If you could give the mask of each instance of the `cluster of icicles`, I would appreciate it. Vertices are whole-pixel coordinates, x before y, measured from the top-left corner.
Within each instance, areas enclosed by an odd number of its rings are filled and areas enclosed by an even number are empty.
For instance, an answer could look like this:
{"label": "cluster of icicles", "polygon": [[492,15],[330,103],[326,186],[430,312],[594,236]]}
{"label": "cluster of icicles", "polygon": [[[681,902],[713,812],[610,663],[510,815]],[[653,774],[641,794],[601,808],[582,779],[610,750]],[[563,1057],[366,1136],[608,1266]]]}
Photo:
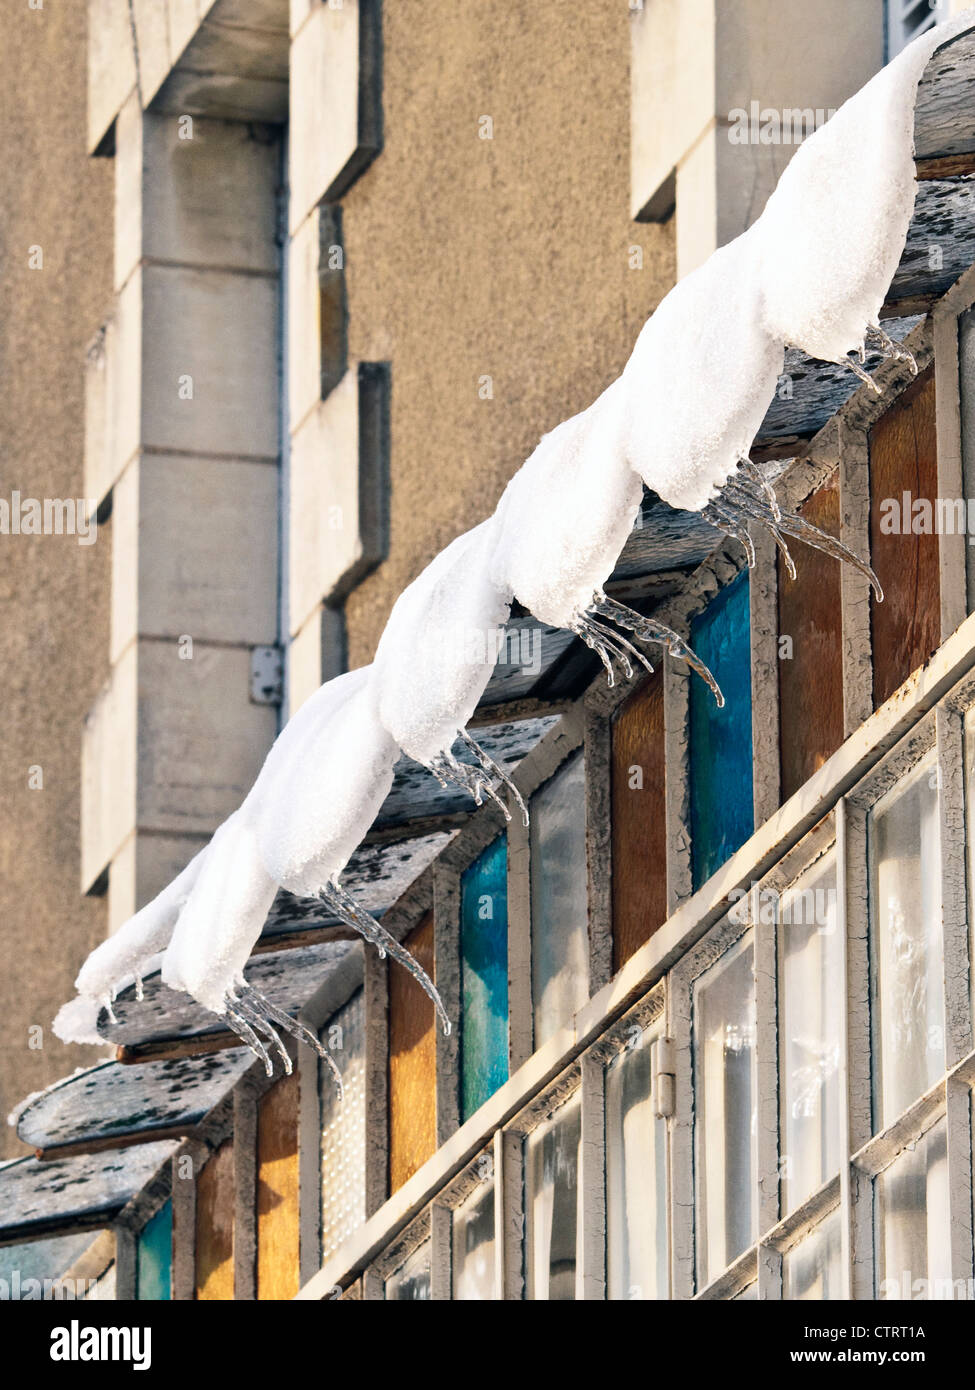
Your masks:
{"label": "cluster of icicles", "polygon": [[[646,324],[621,375],[590,407],[548,433],[506,487],[493,516],[449,545],[400,596],[370,666],[333,678],[302,706],[277,738],[248,797],[176,879],[88,958],[76,981],[79,996],[61,1010],[54,1026],[64,1040],[98,1042],[97,1021],[119,990],[162,963],[162,979],[222,1017],[272,1071],[271,1047],[291,1066],[279,1029],[300,1037],[338,1071],[316,1037],[244,981],[243,970],[279,888],[323,900],[330,912],[411,972],[433,1001],[445,1030],[450,1026],[434,984],[406,949],[341,886],[341,875],[388,794],[401,753],[424,765],[444,784],[496,800],[509,815],[502,789],[528,818],[519,792],[465,730],[493,670],[493,654],[472,660],[472,647],[505,624],[514,599],[543,623],[570,630],[598,654],[608,674],[650,665],[637,643],[658,643],[694,668],[724,703],[711,674],[675,632],[607,597],[603,590],[635,521],[645,485],[675,508],[700,511],[717,529],[741,541],[753,560],[749,526],[767,527],[787,557],[785,536],[798,537],[861,569],[882,598],[873,571],[841,544],[781,507],[748,454],[782,374],[786,344],[822,360],[846,363],[869,382],[862,365],[867,342],[890,356],[911,357],[882,331],[878,317],[905,243],[915,199],[913,132],[916,89],[925,66],[938,45],[975,22],[972,12],[916,40],[798,149],[757,223],[672,289]],[[459,738],[475,762],[461,762],[452,751]]]}

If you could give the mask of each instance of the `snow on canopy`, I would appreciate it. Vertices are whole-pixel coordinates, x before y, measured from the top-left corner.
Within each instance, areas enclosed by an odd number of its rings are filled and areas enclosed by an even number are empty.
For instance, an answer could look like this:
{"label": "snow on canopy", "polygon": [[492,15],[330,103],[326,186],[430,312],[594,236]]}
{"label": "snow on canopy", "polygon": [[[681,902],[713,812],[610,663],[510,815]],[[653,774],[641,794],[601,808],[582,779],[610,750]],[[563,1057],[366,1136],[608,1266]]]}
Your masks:
{"label": "snow on canopy", "polygon": [[[658,642],[718,687],[678,634],[608,598],[603,591],[637,515],[644,483],[674,508],[700,511],[715,527],[740,540],[753,563],[750,523],[766,526],[791,562],[783,536],[798,536],[859,567],[880,590],[867,564],[780,505],[748,454],[774,393],[787,346],[848,366],[870,380],[849,353],[862,353],[869,337],[889,355],[908,355],[880,330],[879,313],[902,252],[915,203],[914,104],[923,69],[939,44],[973,26],[975,11],[920,36],[797,150],[757,223],[675,286],[647,322],[621,375],[587,409],[548,432],[505,489],[493,516],[449,545],[399,597],[379,643],[375,663],[326,682],[283,728],[246,800],[172,884],[91,954],[77,978],[78,997],[60,1011],[54,1028],[65,1041],[99,1041],[96,1022],[119,988],[143,975],[163,951],[163,978],[221,1016],[273,1070],[261,1033],[291,1067],[278,1027],[300,1036],[332,1061],[312,1035],[246,983],[242,972],[278,888],[321,897],[342,921],[411,970],[450,1027],[433,984],[412,957],[340,884],[341,873],[372,824],[392,784],[394,766],[401,750],[480,800],[500,782],[521,805],[516,791],[465,729],[492,674],[500,633],[515,599],[543,622],[569,629],[599,655],[612,682],[617,664],[627,674],[647,657],[633,642]],[[458,761],[451,752],[458,735],[477,759],[476,767]]]}

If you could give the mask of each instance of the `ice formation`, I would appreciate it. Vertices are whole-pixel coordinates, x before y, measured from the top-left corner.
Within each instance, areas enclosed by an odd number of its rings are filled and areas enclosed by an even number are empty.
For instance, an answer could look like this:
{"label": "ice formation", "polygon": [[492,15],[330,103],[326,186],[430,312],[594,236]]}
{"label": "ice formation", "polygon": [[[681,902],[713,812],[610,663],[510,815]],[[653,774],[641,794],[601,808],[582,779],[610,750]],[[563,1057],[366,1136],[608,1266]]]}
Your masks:
{"label": "ice formation", "polygon": [[[494,516],[450,543],[399,596],[378,645],[374,665],[380,723],[400,749],[433,773],[443,785],[454,785],[471,794],[478,805],[486,794],[497,802],[510,820],[508,809],[492,783],[505,785],[527,820],[527,810],[518,790],[464,728],[474,712],[495,667],[512,599],[510,584],[496,580],[491,563],[499,532]],[[451,750],[459,737],[478,760],[476,766],[459,761]]]}
{"label": "ice formation", "polygon": [[[769,529],[792,567],[784,537],[795,536],[859,567],[880,592],[871,570],[844,546],[782,508],[748,455],[780,376],[787,344],[823,359],[846,362],[869,382],[861,364],[848,358],[871,340],[889,355],[909,356],[880,329],[879,314],[903,247],[914,205],[913,123],[917,83],[937,46],[975,24],[973,10],[917,39],[798,149],[757,223],[672,289],[643,328],[622,374],[588,409],[550,431],[511,480],[491,518],[451,544],[399,598],[380,642],[374,664],[328,682],[300,709],[275,742],[249,796],[176,881],[90,956],[78,977],[79,996],[60,1011],[54,1027],[65,1040],[98,1041],[97,1017],[119,986],[139,977],[164,949],[163,978],[222,1015],[272,1070],[261,1032],[291,1068],[276,1028],[291,1031],[332,1061],[316,1038],[246,983],[243,970],[278,887],[321,898],[340,919],[412,971],[449,1027],[437,990],[413,958],[340,884],[340,875],[389,792],[399,750],[481,799],[503,775],[465,731],[499,654],[495,644],[515,597],[541,621],[570,629],[599,654],[612,681],[614,661],[626,672],[645,656],[620,632],[665,645],[715,683],[676,633],[608,598],[604,590],[638,512],[644,484],[675,508],[697,510],[753,553],[750,526]],[[478,766],[458,762],[451,749],[464,739]]]}

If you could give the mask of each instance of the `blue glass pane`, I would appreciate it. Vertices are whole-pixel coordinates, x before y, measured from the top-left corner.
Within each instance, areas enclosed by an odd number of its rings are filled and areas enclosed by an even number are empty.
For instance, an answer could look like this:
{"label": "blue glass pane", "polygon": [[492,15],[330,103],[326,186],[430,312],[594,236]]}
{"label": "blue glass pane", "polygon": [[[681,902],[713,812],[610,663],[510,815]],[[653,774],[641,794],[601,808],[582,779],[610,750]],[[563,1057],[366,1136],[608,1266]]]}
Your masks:
{"label": "blue glass pane", "polygon": [[140,1231],[137,1240],[137,1299],[145,1301],[168,1301],[171,1297],[172,1220],[172,1202],[167,1202]]}
{"label": "blue glass pane", "polygon": [[719,709],[705,683],[695,676],[690,677],[690,790],[693,886],[697,889],[747,840],[754,830],[753,816],[749,589],[747,569],[725,588],[691,626],[691,645],[713,672],[725,697],[725,708]]}
{"label": "blue glass pane", "polygon": [[508,1079],[508,937],[506,839],[503,835],[493,842],[463,874],[461,882],[461,944],[463,1011],[461,1042],[462,1080],[461,1110],[465,1121]]}

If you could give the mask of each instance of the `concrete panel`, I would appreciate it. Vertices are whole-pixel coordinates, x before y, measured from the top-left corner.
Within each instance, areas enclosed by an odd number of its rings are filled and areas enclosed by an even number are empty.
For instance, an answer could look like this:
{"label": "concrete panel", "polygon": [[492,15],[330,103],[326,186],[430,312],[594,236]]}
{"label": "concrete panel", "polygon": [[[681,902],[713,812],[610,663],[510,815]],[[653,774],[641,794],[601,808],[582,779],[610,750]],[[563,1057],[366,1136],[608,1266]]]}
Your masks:
{"label": "concrete panel", "polygon": [[134,826],[136,806],[136,743],[137,668],[135,647],[130,647],[113,669],[109,679],[96,699],[85,721],[82,740],[81,801],[81,891],[88,891],[107,866]]}
{"label": "concrete panel", "polygon": [[133,51],[128,0],[89,0],[88,9],[88,149],[90,153],[98,147],[129,94],[136,85],[136,69]]}
{"label": "concrete panel", "polygon": [[272,464],[149,455],[138,461],[138,570],[127,582],[138,591],[138,622],[140,635],[179,637],[256,645],[274,644],[277,635],[278,533],[278,471]]}
{"label": "concrete panel", "polygon": [[308,412],[321,398],[321,299],[319,281],[320,249],[320,216],[316,207],[288,241],[288,385],[290,430],[295,430]]}
{"label": "concrete panel", "polygon": [[194,643],[192,660],[181,660],[177,642],[139,641],[138,776],[137,816],[139,828],[181,835],[209,834],[240,804],[254,780],[275,735],[277,710],[274,706],[251,704],[249,697],[250,652],[246,647],[217,647]]}
{"label": "concrete panel", "polygon": [[139,601],[140,493],[140,463],[138,457],[131,460],[114,485],[112,497],[112,518],[111,533],[112,555],[111,629],[109,655],[113,666],[134,641],[138,632]]}
{"label": "concrete panel", "polygon": [[143,104],[147,106],[166,76],[172,63],[169,38],[169,21],[166,5],[156,0],[130,0],[131,24],[135,32],[137,47],[139,84]]}
{"label": "concrete panel", "polygon": [[[715,111],[715,0],[645,0],[640,8],[630,9],[631,67],[631,216],[643,221],[647,209],[682,157],[703,132]],[[660,220],[668,211],[665,206],[651,220]]]}
{"label": "concrete panel", "polygon": [[379,18],[376,0],[346,0],[338,9],[324,3],[316,8],[297,32],[291,46],[290,137],[290,229],[293,234],[318,202],[341,196],[377,153],[381,142],[381,95],[379,91]]}
{"label": "concrete panel", "polygon": [[[271,278],[211,270],[205,271],[152,265],[143,269],[145,321],[153,330],[145,336],[142,381],[142,444],[159,449],[270,458],[277,457],[278,368],[275,344],[278,286]],[[185,393],[187,378],[192,380],[192,399],[180,398],[181,386]]]}
{"label": "concrete panel", "polygon": [[291,440],[290,476],[289,609],[291,633],[297,635],[309,617],[364,556],[359,530],[359,398],[356,369],[352,368],[328,398],[311,412]]}
{"label": "concrete panel", "polygon": [[306,700],[318,689],[322,682],[321,639],[321,607],[319,606],[308,617],[298,633],[291,639],[288,650],[288,701],[287,718],[292,717]]}
{"label": "concrete panel", "polygon": [[134,94],[120,113],[116,128],[115,279],[118,290],[141,260],[159,260],[277,274],[276,191],[280,176],[280,142],[274,128],[196,117],[190,127],[176,116],[142,112]]}

